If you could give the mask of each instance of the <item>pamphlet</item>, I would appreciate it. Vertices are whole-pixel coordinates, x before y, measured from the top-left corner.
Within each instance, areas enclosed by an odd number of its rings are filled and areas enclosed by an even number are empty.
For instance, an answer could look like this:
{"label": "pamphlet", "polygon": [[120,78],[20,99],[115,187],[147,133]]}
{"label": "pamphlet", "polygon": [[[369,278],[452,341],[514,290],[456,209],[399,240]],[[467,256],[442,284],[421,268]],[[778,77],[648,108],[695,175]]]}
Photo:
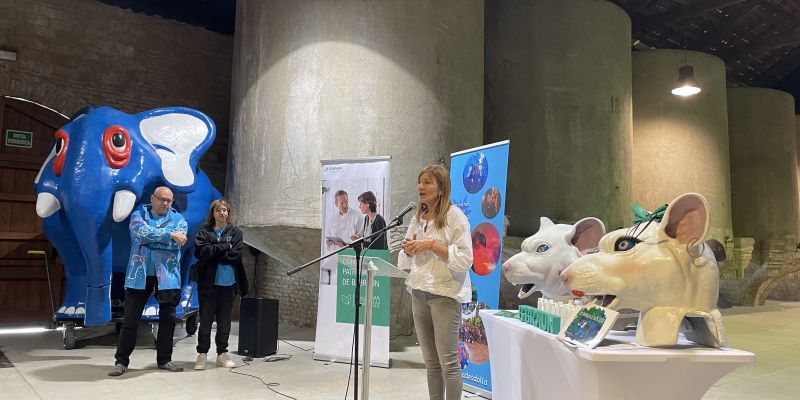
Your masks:
{"label": "pamphlet", "polygon": [[519,319],[519,314],[517,311],[511,310],[500,310],[496,312],[495,311],[494,315],[497,316],[516,319]]}
{"label": "pamphlet", "polygon": [[583,306],[574,313],[566,327],[560,331],[558,337],[559,339],[582,347],[593,348],[597,346],[608,333],[619,315],[616,311],[592,303]]}

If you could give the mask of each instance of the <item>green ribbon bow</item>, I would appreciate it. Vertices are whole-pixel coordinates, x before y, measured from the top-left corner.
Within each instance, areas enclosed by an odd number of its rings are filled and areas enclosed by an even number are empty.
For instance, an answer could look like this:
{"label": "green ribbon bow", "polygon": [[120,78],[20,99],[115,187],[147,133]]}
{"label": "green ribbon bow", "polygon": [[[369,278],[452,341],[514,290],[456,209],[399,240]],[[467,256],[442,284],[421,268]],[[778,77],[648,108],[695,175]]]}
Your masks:
{"label": "green ribbon bow", "polygon": [[651,219],[660,223],[668,206],[667,204],[663,204],[652,212],[649,212],[639,205],[634,203],[631,207],[634,217],[631,224],[638,224],[644,222],[650,221]]}

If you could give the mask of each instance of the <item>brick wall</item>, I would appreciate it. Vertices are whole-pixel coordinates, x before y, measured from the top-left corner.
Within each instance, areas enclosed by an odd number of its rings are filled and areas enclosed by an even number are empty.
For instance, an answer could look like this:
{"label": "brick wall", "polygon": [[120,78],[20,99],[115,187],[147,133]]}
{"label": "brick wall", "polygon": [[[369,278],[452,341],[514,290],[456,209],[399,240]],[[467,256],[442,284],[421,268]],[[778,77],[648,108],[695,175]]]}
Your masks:
{"label": "brick wall", "polygon": [[291,278],[287,276],[288,267],[263,253],[259,253],[257,257],[252,257],[252,264],[248,263],[248,259],[243,259],[244,265],[254,265],[254,269],[247,272],[257,274],[255,278],[256,286],[253,295],[258,297],[279,299],[279,321],[293,326],[308,327],[314,327],[316,323],[318,292],[318,280],[311,281],[303,274],[295,275]]}
{"label": "brick wall", "polygon": [[68,116],[86,105],[107,105],[131,114],[163,106],[185,106],[199,110],[209,115],[217,125],[217,140],[201,161],[201,165],[217,188],[224,192],[226,172],[233,37],[156,16],[147,16],[92,0],[0,0],[0,49],[17,51],[17,61],[0,61],[0,94],[24,98],[47,106]]}
{"label": "brick wall", "polygon": [[[287,273],[290,268],[277,260],[259,252],[257,257],[248,252],[244,252],[243,261],[251,283],[257,269],[257,274],[256,278],[257,284],[256,290],[251,291],[250,297],[258,297],[275,299],[279,300],[279,322],[294,326],[307,327],[315,327],[316,323],[319,285],[317,273],[306,274],[300,273],[288,278]],[[413,329],[413,321],[411,313],[411,300],[403,279],[392,279],[391,294],[391,308],[390,335],[409,335]]]}

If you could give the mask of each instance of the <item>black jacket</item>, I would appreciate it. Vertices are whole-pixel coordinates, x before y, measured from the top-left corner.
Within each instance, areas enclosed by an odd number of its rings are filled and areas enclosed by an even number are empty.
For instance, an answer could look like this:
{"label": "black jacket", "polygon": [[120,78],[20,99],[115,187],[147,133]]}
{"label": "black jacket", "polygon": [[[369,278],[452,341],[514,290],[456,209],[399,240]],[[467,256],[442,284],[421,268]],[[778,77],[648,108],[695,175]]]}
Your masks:
{"label": "black jacket", "polygon": [[[364,243],[364,247],[374,250],[388,250],[388,245],[386,237],[386,232],[373,238],[370,240],[376,242],[371,244],[369,240]],[[386,227],[386,223],[384,219],[380,214],[376,214],[374,219],[371,225],[371,232],[374,233]],[[368,221],[368,216],[365,215],[363,224],[361,231],[362,235],[365,232]]]}
{"label": "black jacket", "polygon": [[218,264],[226,264],[234,267],[237,290],[238,295],[245,296],[249,290],[249,285],[242,261],[242,253],[244,246],[242,233],[240,229],[232,224],[228,224],[221,234],[221,240],[217,238],[212,225],[203,225],[195,237],[195,247],[194,254],[197,259],[198,277],[198,292],[202,294],[207,293],[213,288]]}

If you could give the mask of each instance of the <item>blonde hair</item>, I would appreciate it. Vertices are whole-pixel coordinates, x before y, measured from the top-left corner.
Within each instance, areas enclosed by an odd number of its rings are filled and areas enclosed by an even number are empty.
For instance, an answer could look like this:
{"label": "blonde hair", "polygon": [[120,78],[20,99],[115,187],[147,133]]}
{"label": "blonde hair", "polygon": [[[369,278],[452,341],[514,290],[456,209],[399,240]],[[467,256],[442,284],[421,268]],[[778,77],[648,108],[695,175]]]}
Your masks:
{"label": "blonde hair", "polygon": [[228,202],[223,199],[217,199],[212,202],[209,208],[209,211],[206,219],[206,223],[211,225],[215,224],[214,212],[218,207],[223,206],[228,209],[228,214],[226,222],[229,224],[233,224],[233,220],[231,208]]}
{"label": "blonde hair", "polygon": [[[427,210],[434,212],[434,224],[437,229],[443,229],[446,224],[447,214],[451,205],[450,198],[451,191],[449,173],[445,167],[441,165],[436,164],[427,166],[420,171],[418,175],[418,183],[423,174],[427,173],[436,181],[439,187],[440,193],[439,197],[435,205],[435,210]],[[420,221],[423,213],[421,203],[416,212],[417,221]]]}

